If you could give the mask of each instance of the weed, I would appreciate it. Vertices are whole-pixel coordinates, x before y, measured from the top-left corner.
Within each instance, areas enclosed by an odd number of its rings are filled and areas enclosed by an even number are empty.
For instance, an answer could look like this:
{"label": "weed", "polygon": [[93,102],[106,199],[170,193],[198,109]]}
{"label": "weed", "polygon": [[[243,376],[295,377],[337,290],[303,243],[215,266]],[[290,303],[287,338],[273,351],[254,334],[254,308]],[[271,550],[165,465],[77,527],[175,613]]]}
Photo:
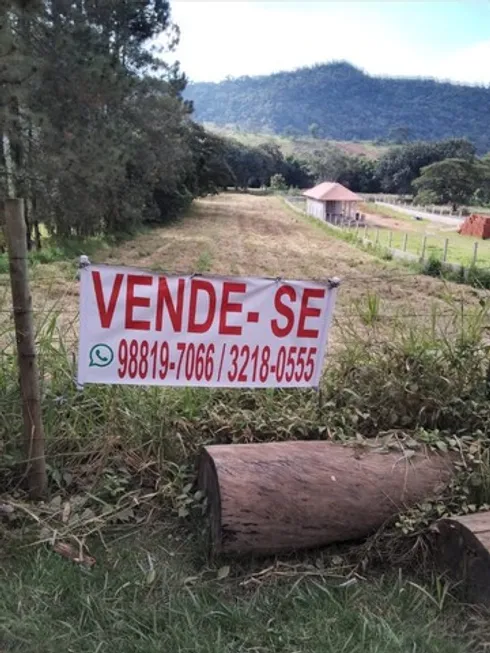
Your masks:
{"label": "weed", "polygon": [[361,320],[365,325],[372,326],[380,320],[380,313],[381,301],[379,295],[374,292],[368,292],[365,298],[357,303],[357,306]]}
{"label": "weed", "polygon": [[212,263],[212,254],[206,249],[205,251],[201,253],[198,259],[196,266],[196,270],[200,273],[204,273],[210,271]]}
{"label": "weed", "polygon": [[435,255],[432,252],[429,258],[423,265],[423,269],[424,273],[430,276],[438,277],[442,276],[443,265],[440,259]]}
{"label": "weed", "polygon": [[7,274],[9,270],[9,265],[8,256],[6,253],[2,253],[1,255],[0,253],[0,274]]}
{"label": "weed", "polygon": [[486,289],[490,289],[490,268],[482,268],[475,266],[473,266],[468,269],[466,278],[466,282],[475,287],[480,288]]}

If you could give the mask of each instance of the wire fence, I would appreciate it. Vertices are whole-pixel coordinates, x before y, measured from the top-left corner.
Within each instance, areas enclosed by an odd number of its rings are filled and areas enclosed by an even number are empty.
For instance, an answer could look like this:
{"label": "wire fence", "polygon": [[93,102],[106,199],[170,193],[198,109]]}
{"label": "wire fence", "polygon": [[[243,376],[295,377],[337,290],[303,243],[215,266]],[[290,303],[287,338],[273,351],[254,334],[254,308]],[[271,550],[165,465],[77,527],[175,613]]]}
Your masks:
{"label": "wire fence", "polygon": [[[324,221],[330,228],[341,231],[344,236],[349,236],[355,244],[377,248],[395,258],[424,263],[429,260],[439,261],[442,265],[455,271],[465,268],[478,268],[490,271],[490,242],[482,239],[474,240],[467,236],[460,235],[450,227],[437,229],[438,225],[415,222],[414,227],[405,229],[398,224],[397,228],[392,228],[388,225],[376,224],[376,218],[381,216],[360,214],[357,220],[347,220],[343,215],[335,215]],[[304,198],[289,197],[284,200],[295,211],[306,214],[306,203]],[[397,222],[394,215],[392,221]]]}
{"label": "wire fence", "polygon": [[390,205],[394,205],[400,210],[407,210],[439,216],[444,216],[461,219],[474,213],[479,213],[490,214],[490,206],[460,206],[456,211],[452,205],[433,205],[435,204],[422,205],[413,203],[413,196],[409,195],[383,194],[361,194],[366,201]]}
{"label": "wire fence", "polygon": [[[380,340],[390,339],[389,332],[383,333],[383,328],[410,322],[425,323],[437,323],[440,328],[459,319],[473,308],[480,306],[482,300],[490,299],[490,291],[478,292],[479,303],[475,301],[475,291],[467,286],[458,286],[458,296],[449,303],[436,297],[421,303],[419,293],[415,289],[420,276],[415,271],[387,269],[377,273],[357,271],[345,276],[341,279],[343,290],[339,296],[334,316],[333,331],[334,337],[357,326],[377,329],[376,337]],[[78,271],[69,277],[60,273],[41,275],[37,269],[32,275],[31,284],[34,305],[33,309],[36,343],[39,348],[60,352],[72,359],[77,353],[79,338],[79,290]],[[15,336],[13,326],[13,306],[8,288],[9,280],[4,277],[1,281],[5,288],[5,292],[0,292],[0,357],[11,359],[15,352]],[[194,276],[187,273],[176,276]],[[395,286],[399,292],[393,292]],[[154,274],[155,270],[147,270]]]}
{"label": "wire fence", "polygon": [[[360,261],[353,269],[341,276],[343,290],[340,295],[334,318],[334,330],[343,331],[354,324],[384,326],[410,320],[423,322],[436,320],[442,322],[454,320],[456,307],[446,305],[440,301],[420,303],[420,295],[412,296],[418,275],[416,270],[402,267],[383,269],[375,263]],[[29,271],[37,343],[41,347],[47,345],[66,352],[70,356],[76,355],[79,336],[79,270],[74,266],[70,271],[63,267],[36,264]],[[373,227],[367,223],[359,221],[353,226],[346,225],[337,215],[327,224],[330,228],[340,230],[357,244],[379,248],[397,255],[422,261],[431,256],[433,246],[427,234],[416,233],[411,235]],[[13,328],[13,308],[10,293],[10,280],[8,274],[0,274],[0,355],[11,357],[15,347],[15,338]],[[475,303],[474,291],[470,287],[461,286],[458,301],[471,305]],[[193,271],[161,270],[157,273],[167,276],[193,277]],[[284,200],[297,211],[303,212],[304,199],[295,197]],[[394,284],[400,287],[403,296],[394,299],[390,287]],[[451,250],[446,240],[442,260],[447,261]],[[478,247],[474,246],[473,255],[473,266],[478,260]],[[335,260],[329,266],[335,274]],[[154,268],[146,270],[153,275],[157,272]],[[488,293],[481,292],[479,296],[486,298]]]}

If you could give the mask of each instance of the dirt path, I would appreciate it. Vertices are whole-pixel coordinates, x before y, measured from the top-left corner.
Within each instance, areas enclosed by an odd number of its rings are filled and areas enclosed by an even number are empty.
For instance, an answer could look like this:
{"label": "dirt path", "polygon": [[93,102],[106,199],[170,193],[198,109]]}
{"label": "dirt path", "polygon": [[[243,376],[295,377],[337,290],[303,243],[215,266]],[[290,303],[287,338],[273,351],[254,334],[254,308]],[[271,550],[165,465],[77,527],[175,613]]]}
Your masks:
{"label": "dirt path", "polygon": [[[474,304],[479,294],[467,286],[447,284],[429,277],[415,274],[408,269],[387,261],[382,261],[342,241],[331,237],[321,224],[298,215],[278,198],[229,193],[196,201],[188,215],[172,225],[153,230],[113,249],[100,250],[92,262],[124,265],[170,272],[207,272],[235,275],[277,276],[285,278],[325,278],[336,276],[342,280],[336,311],[331,343],[338,343],[344,330],[354,327],[365,332],[374,312],[377,318],[377,338],[390,337],[390,327],[395,316],[431,323],[434,307],[448,313],[448,299]],[[55,315],[56,332],[67,344],[76,347],[78,336],[78,283],[73,267],[68,264],[41,265],[36,271],[32,285],[34,306],[39,324],[43,322],[48,326]],[[0,333],[11,333],[10,311],[0,312]]]}
{"label": "dirt path", "polygon": [[401,208],[397,205],[384,202],[376,202],[377,204],[396,210],[401,210],[409,215],[415,216],[419,216],[430,221],[457,229],[464,221],[464,219],[457,216],[444,216],[442,215],[424,211],[419,209],[412,209],[405,206]]}
{"label": "dirt path", "polygon": [[109,256],[99,257],[99,262],[129,265],[173,272],[210,272],[235,275],[280,276],[286,278],[326,278],[337,275],[342,281],[336,313],[337,325],[333,335],[335,340],[342,329],[363,322],[359,315],[370,311],[368,297],[375,294],[379,301],[378,311],[389,320],[393,314],[430,320],[434,304],[446,312],[448,296],[469,301],[475,301],[475,291],[465,286],[449,285],[430,277],[414,274],[408,269],[378,259],[342,241],[330,237],[322,227],[294,213],[279,198],[230,193],[197,201],[188,216],[172,225],[138,237],[133,241],[113,250]]}

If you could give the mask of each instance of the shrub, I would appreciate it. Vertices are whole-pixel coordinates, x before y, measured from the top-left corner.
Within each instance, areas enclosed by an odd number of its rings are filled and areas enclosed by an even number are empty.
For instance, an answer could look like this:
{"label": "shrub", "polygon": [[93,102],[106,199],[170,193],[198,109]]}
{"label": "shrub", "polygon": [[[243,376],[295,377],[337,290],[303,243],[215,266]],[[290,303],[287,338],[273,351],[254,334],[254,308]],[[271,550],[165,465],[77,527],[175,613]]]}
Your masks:
{"label": "shrub", "polygon": [[440,277],[442,273],[442,263],[440,259],[433,253],[431,253],[430,257],[424,264],[423,270],[425,274],[435,277]]}
{"label": "shrub", "polygon": [[283,191],[287,190],[287,185],[285,179],[283,175],[279,173],[277,173],[272,176],[270,180],[270,185],[271,189],[279,191]]}

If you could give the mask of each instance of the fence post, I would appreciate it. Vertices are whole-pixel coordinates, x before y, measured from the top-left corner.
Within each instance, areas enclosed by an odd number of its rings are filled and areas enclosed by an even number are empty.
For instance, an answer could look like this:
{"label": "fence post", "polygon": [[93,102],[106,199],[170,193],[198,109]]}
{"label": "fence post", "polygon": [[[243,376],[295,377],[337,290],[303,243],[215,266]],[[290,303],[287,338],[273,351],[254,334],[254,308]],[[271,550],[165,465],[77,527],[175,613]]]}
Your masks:
{"label": "fence post", "polygon": [[475,241],[474,244],[473,255],[472,266],[475,266],[477,261],[478,247],[478,241]]}
{"label": "fence post", "polygon": [[390,250],[392,247],[393,236],[393,232],[391,230],[389,233],[389,244],[388,246]]}
{"label": "fence post", "polygon": [[28,278],[27,243],[24,210],[24,201],[20,199],[6,199],[5,204],[5,232],[8,250],[10,277],[18,359],[24,428],[24,440],[26,463],[26,477],[31,498],[36,499],[43,497],[47,488],[47,480],[44,449],[44,432],[41,413],[41,408],[39,374],[36,356],[32,307]]}
{"label": "fence post", "polygon": [[447,238],[446,238],[444,243],[443,258],[442,257],[443,262],[446,262],[447,260],[448,248],[449,243],[449,239]]}
{"label": "fence post", "polygon": [[408,233],[406,233],[404,235],[403,246],[403,250],[405,253],[407,249],[407,245]]}
{"label": "fence post", "polygon": [[426,248],[427,236],[424,234],[422,241],[422,245],[421,260],[424,261],[425,257]]}

